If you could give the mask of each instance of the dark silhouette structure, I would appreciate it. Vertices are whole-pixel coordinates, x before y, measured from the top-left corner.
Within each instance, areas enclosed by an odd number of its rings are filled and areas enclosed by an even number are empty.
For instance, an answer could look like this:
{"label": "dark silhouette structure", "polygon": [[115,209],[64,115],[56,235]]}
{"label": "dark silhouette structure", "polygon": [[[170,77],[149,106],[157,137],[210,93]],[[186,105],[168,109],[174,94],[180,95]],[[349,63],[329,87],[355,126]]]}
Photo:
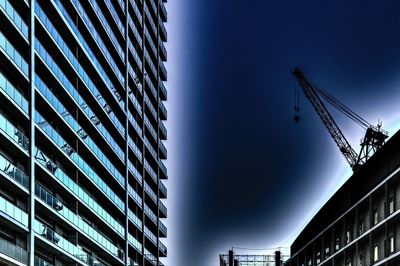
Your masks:
{"label": "dark silhouette structure", "polygon": [[261,255],[239,254],[235,254],[234,250],[229,250],[228,254],[220,254],[219,258],[220,262],[220,266],[278,266],[282,265],[284,259],[288,259],[288,256],[282,255],[280,250],[275,251],[275,255]]}
{"label": "dark silhouette structure", "polygon": [[[371,157],[385,142],[388,137],[388,133],[381,128],[381,124],[374,126],[361,117],[331,95],[317,84],[306,78],[303,73],[299,68],[295,68],[292,72],[307,98],[311,103],[338,147],[340,151],[344,156],[354,171],[355,171]],[[322,99],[323,99],[367,131],[361,143],[361,149],[359,153],[356,153],[347,140],[339,127],[326,107]],[[297,101],[295,108],[296,114],[294,118],[295,122],[299,122],[300,118],[298,114],[300,109],[298,105],[298,99],[296,99]],[[296,97],[298,98],[298,94],[296,91]]]}
{"label": "dark silhouette structure", "polygon": [[341,265],[345,266],[358,265],[400,265],[400,136],[400,130],[392,137],[364,164],[360,167],[321,209],[300,234],[291,246],[291,257],[283,264],[287,266]]}

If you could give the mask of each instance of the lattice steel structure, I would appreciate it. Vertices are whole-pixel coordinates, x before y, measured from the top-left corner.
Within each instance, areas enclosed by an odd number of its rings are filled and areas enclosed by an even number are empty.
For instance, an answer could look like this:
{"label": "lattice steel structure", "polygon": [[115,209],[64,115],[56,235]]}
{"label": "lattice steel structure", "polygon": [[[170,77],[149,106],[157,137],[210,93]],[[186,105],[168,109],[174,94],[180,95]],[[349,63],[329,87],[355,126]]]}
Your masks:
{"label": "lattice steel structure", "polygon": [[220,260],[220,266],[275,266],[280,265],[290,257],[286,255],[281,255],[281,253],[276,252],[275,255],[264,255],[234,254],[231,250],[229,254],[220,254],[219,258]]}

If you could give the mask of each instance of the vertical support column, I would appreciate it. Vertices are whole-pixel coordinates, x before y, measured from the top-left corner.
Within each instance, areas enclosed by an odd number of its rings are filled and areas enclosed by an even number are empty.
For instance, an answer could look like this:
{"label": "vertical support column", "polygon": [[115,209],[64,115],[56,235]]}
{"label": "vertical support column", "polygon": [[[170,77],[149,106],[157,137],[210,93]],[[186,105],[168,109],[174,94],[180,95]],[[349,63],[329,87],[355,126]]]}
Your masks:
{"label": "vertical support column", "polygon": [[[144,252],[145,244],[145,230],[144,228],[146,219],[145,212],[145,206],[144,208],[145,199],[144,182],[146,173],[145,172],[145,158],[146,150],[144,142],[144,138],[145,130],[144,122],[142,121],[142,157],[143,166],[142,173],[142,227],[142,233],[143,231],[142,240],[142,265],[145,265],[145,250]],[[146,88],[145,81],[145,77],[146,73],[145,68],[145,44],[146,40],[144,28],[146,27],[145,24],[145,12],[144,10],[145,0],[142,1],[142,26],[143,24],[142,30],[143,28],[142,35],[142,52],[143,50],[142,59],[142,87],[143,92],[142,103],[142,107],[143,117],[145,114],[146,107],[145,105],[144,96]]]}
{"label": "vertical support column", "polygon": [[325,260],[326,259],[325,254],[325,231],[322,235],[321,240],[320,254],[320,258],[321,262]]}
{"label": "vertical support column", "polygon": [[234,254],[233,249],[231,250],[229,250],[228,261],[228,265],[230,266],[234,266]]}
{"label": "vertical support column", "polygon": [[[160,139],[160,131],[158,123],[160,115],[159,106],[158,100],[160,99],[159,94],[159,85],[160,79],[159,81],[160,72],[158,60],[159,60],[159,44],[158,40],[159,36],[159,9],[160,9],[159,5],[159,1],[157,1],[157,104],[157,147],[157,200],[157,266],[159,265],[160,255],[160,233],[159,235],[160,215],[159,207],[160,199],[160,195],[159,191],[160,185],[160,167],[159,163],[160,157],[159,143]],[[155,0],[150,0],[153,1]]]}
{"label": "vertical support column", "polygon": [[315,241],[313,241],[312,246],[312,257],[311,255],[312,259],[312,265],[316,265],[315,260],[316,262],[316,256],[315,245]]}
{"label": "vertical support column", "polygon": [[282,251],[278,250],[276,251],[275,252],[275,266],[280,266],[281,264],[281,252]]}
{"label": "vertical support column", "polygon": [[35,9],[35,0],[30,0],[30,66],[30,137],[30,164],[29,168],[30,172],[29,174],[30,178],[29,219],[28,249],[29,253],[29,265],[32,266],[34,265],[34,261],[35,239],[33,228],[33,224],[35,216],[35,163],[34,159],[35,143],[35,89],[34,85],[35,69]]}
{"label": "vertical support column", "polygon": [[[346,246],[347,244],[347,238],[346,219],[346,214],[343,218],[342,223],[342,233],[341,240],[342,246],[338,249],[340,249]],[[343,255],[343,262],[346,266],[347,255],[346,253],[347,251],[348,250],[344,250]]]}
{"label": "vertical support column", "polygon": [[[368,230],[372,228],[373,226],[374,213],[372,200],[372,196],[370,194],[369,199],[369,203],[370,217],[368,217],[370,221],[370,226],[368,229]],[[371,232],[368,233],[369,249],[369,261],[371,265],[373,261],[373,256],[374,252],[372,244],[372,236]]]}
{"label": "vertical support column", "polygon": [[[353,225],[354,231],[354,238],[358,238],[359,234],[359,214],[359,206],[358,204],[355,208],[355,212],[354,227]],[[355,250],[354,257],[355,257],[354,261],[356,265],[358,265],[360,264],[359,259],[360,259],[359,246],[359,242],[361,241],[356,241],[355,246]]]}
{"label": "vertical support column", "polygon": [[307,264],[307,247],[305,247],[304,250],[304,265],[305,265],[309,266]]}
{"label": "vertical support column", "polygon": [[125,39],[126,37],[125,44],[125,93],[126,91],[125,98],[125,110],[126,114],[125,121],[125,129],[126,127],[125,134],[125,265],[129,265],[129,242],[128,238],[129,234],[129,215],[128,217],[129,209],[129,193],[128,189],[129,185],[129,171],[128,167],[129,157],[129,148],[128,144],[129,134],[129,122],[128,118],[129,108],[129,92],[128,88],[129,86],[128,82],[129,80],[128,71],[129,53],[128,49],[129,27],[128,23],[129,5],[129,0],[125,0]]}
{"label": "vertical support column", "polygon": [[[383,249],[383,259],[389,256],[390,252],[390,244],[388,228],[388,223],[389,222],[385,221],[385,233]],[[383,219],[385,219],[390,215],[389,208],[389,194],[388,183],[386,182],[384,186],[385,191],[384,196],[384,215]]]}

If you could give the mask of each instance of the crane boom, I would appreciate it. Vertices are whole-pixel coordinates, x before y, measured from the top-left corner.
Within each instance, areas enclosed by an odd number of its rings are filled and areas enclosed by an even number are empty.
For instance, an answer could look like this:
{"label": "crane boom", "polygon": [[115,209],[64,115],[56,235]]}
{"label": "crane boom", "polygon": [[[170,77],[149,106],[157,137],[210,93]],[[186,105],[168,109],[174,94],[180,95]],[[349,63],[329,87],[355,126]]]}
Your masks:
{"label": "crane boom", "polygon": [[345,137],[320,98],[313,87],[313,86],[304,76],[302,72],[299,68],[295,68],[293,74],[297,80],[299,84],[303,90],[305,95],[309,100],[313,106],[340,150],[351,167],[355,166],[357,162],[358,155],[351,146]]}
{"label": "crane boom", "polygon": [[[307,98],[311,103],[326,127],[345,158],[354,171],[355,171],[378,149],[385,143],[385,139],[389,136],[386,132],[381,129],[379,124],[376,128],[356,114],[326,92],[324,91],[317,85],[305,78],[304,74],[299,68],[295,68],[292,72]],[[361,143],[361,149],[358,155],[349,143],[322,101],[321,97],[323,97],[327,102],[331,104],[361,126],[367,129],[364,137]]]}

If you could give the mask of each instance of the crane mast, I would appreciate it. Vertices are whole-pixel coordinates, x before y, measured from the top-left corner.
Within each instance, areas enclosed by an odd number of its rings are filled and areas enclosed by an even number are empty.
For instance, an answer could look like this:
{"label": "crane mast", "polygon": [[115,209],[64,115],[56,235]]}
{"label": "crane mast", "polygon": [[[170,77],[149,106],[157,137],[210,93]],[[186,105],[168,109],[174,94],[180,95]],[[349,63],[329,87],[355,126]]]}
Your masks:
{"label": "crane mast", "polygon": [[[305,78],[304,74],[299,68],[295,68],[292,72],[303,91],[306,97],[311,103],[327,129],[352,169],[355,171],[368,160],[370,156],[378,150],[385,142],[385,140],[388,136],[387,132],[381,129],[381,125],[373,126],[356,114],[326,92],[324,91],[317,85]],[[321,97],[328,101],[328,102],[341,111],[347,116],[364,128],[366,129],[366,133],[361,142],[361,149],[358,155],[349,143],[322,101]],[[295,111],[298,111],[298,107],[296,107]]]}

